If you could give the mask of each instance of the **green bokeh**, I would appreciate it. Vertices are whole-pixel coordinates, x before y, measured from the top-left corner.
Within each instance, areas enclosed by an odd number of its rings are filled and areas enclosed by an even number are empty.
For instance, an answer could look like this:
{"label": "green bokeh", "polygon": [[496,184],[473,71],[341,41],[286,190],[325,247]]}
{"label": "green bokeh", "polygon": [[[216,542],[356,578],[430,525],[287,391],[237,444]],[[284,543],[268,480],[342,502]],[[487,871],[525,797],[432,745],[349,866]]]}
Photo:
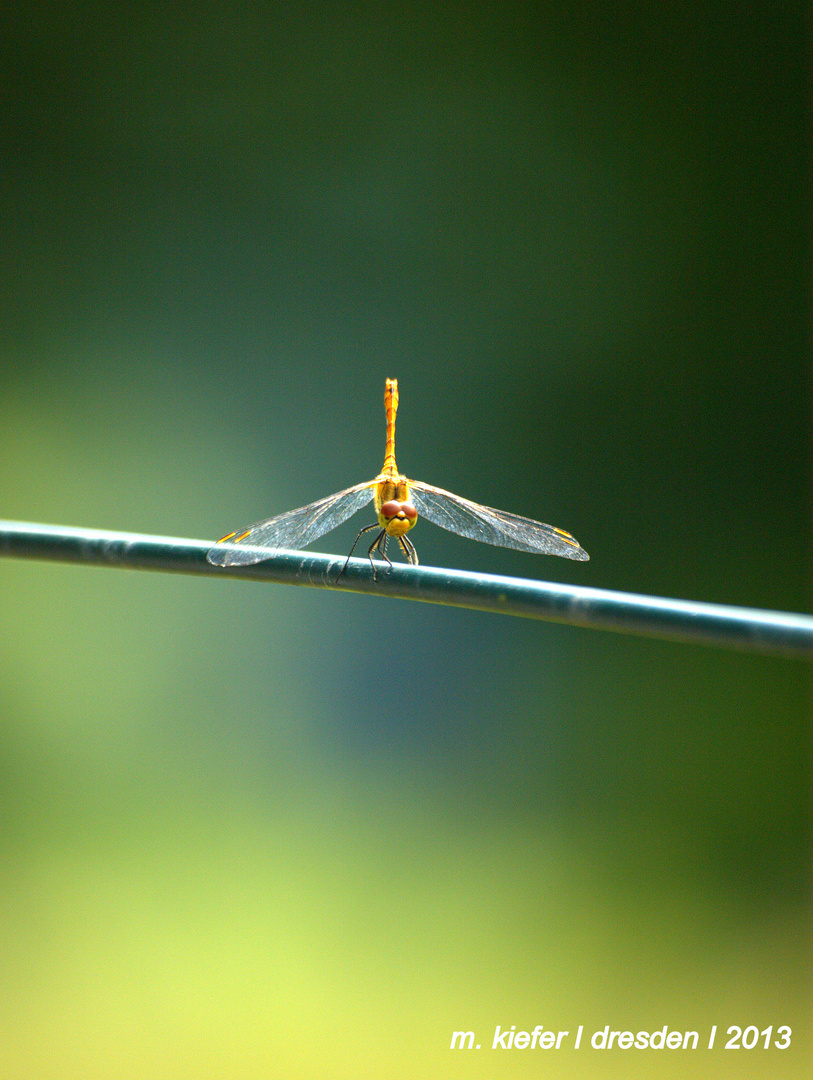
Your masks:
{"label": "green bokeh", "polygon": [[[809,609],[807,223],[803,6],[631,5],[354,6],[30,5],[3,16],[2,47],[9,97],[3,160],[2,397],[3,517],[209,538],[373,476],[382,464],[384,377],[400,379],[399,463],[407,474],[573,531],[593,558],[584,565],[473,545],[420,522],[413,535],[423,563],[538,576],[637,592],[800,611]],[[5,1078],[538,1076],[800,1077],[809,1075],[809,673],[805,664],[397,602],[244,584],[5,561],[0,619],[0,815],[3,843],[0,1071]],[[720,1029],[713,1052],[491,1051],[495,1025],[563,1029]],[[727,1026],[793,1027],[791,1050],[723,1051]],[[452,1031],[475,1030],[483,1050],[449,1052]],[[346,552],[361,518],[316,545]]]}

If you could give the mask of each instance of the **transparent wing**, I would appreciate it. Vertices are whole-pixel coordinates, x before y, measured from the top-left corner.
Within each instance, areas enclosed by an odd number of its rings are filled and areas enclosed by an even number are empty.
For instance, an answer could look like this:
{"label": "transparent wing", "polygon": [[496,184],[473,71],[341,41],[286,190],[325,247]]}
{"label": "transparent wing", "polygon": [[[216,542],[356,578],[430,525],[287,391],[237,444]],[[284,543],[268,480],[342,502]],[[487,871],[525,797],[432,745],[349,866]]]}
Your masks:
{"label": "transparent wing", "polygon": [[590,557],[569,533],[543,523],[472,502],[445,490],[417,481],[409,480],[409,485],[414,505],[428,520],[447,530],[481,542],[536,553],[552,554],[585,562]]}
{"label": "transparent wing", "polygon": [[207,560],[212,564],[224,566],[253,564],[269,557],[270,551],[250,550],[257,547],[268,549],[286,548],[297,549],[304,547],[336,527],[373,499],[376,481],[372,480],[344,490],[305,506],[289,511],[224,538],[207,553]]}

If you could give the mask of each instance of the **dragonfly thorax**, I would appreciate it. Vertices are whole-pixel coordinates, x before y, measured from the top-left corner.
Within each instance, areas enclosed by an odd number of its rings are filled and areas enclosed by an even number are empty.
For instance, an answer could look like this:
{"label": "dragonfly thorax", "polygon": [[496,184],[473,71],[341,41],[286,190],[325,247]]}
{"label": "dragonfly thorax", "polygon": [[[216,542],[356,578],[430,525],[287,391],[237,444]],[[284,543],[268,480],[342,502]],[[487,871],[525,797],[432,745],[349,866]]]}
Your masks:
{"label": "dragonfly thorax", "polygon": [[417,511],[412,503],[408,481],[397,473],[391,477],[387,477],[386,473],[382,473],[382,477],[378,483],[375,495],[375,504],[379,526],[390,536],[398,538],[405,535],[417,522]]}

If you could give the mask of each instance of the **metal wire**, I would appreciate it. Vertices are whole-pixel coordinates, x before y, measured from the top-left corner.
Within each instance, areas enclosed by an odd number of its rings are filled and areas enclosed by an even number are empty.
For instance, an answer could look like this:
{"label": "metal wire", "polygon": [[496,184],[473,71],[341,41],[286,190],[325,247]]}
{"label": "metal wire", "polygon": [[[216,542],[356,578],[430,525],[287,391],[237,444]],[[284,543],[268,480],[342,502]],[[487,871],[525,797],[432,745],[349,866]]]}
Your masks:
{"label": "metal wire", "polygon": [[623,632],[813,659],[813,616],[661,598],[571,585],[454,570],[394,565],[391,570],[381,569],[374,581],[368,559],[351,559],[344,574],[345,558],[309,552],[275,551],[264,561],[250,566],[218,567],[206,561],[213,542],[80,528],[0,521],[0,555],[103,565],[109,567],[198,574],[375,594]]}

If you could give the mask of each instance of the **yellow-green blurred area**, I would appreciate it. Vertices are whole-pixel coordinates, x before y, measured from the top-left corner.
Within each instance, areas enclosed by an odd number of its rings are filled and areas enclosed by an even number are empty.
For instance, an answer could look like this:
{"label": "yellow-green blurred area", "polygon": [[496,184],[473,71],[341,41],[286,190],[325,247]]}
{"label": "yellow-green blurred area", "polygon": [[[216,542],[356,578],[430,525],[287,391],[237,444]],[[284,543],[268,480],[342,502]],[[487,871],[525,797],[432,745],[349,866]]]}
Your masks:
{"label": "yellow-green blurred area", "polygon": [[[803,4],[432,4],[26,4],[6,8],[0,34],[4,84],[0,293],[2,517],[210,539],[375,476],[383,459],[385,376],[400,380],[398,463],[407,475],[573,532],[592,557],[582,564],[475,545],[420,521],[412,534],[422,563],[786,611],[809,611],[806,14]],[[0,1074],[4,1080],[496,1077],[807,1078],[811,1062],[809,667],[791,661],[349,594],[6,559],[0,565]],[[698,1050],[591,1050],[590,1035],[610,1030],[699,1032]],[[585,1032],[580,1050],[491,1050],[496,1026]],[[724,1049],[729,1027],[776,1032],[791,1027],[791,1048]],[[360,515],[315,546],[344,555],[369,515]],[[449,1050],[454,1031],[472,1031],[482,1049]]]}

